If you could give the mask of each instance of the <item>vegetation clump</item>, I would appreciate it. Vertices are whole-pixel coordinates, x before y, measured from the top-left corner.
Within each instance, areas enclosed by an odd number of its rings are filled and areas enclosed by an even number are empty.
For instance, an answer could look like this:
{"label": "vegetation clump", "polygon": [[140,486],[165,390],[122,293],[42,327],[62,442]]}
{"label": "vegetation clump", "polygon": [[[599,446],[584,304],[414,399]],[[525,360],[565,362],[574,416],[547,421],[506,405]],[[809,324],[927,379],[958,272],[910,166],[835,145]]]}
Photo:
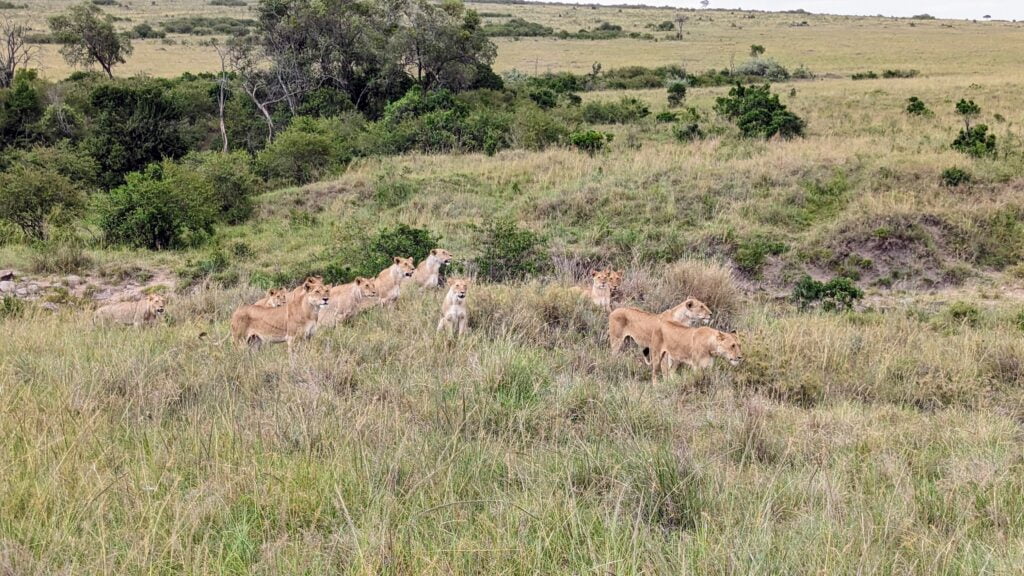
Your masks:
{"label": "vegetation clump", "polygon": [[792,298],[802,310],[815,306],[820,306],[823,311],[839,311],[850,310],[864,297],[864,293],[850,278],[844,277],[833,278],[827,282],[820,282],[806,275],[798,281],[793,290]]}
{"label": "vegetation clump", "polygon": [[779,101],[778,95],[771,93],[769,84],[744,86],[738,83],[727,96],[716,98],[715,110],[721,115],[735,122],[745,137],[770,138],[777,135],[783,138],[790,138],[802,136],[805,128],[805,122]]}

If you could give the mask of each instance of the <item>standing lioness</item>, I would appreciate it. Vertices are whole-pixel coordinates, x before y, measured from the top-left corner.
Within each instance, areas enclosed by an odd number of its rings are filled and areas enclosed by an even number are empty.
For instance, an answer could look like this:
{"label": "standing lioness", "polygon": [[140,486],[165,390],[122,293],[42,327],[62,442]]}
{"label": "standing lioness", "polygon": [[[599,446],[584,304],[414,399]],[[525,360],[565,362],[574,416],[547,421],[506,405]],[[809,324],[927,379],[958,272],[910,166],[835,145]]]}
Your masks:
{"label": "standing lioness", "polygon": [[656,315],[634,308],[620,308],[613,311],[609,316],[609,337],[612,353],[621,353],[627,338],[632,339],[644,353],[644,361],[648,363],[648,351],[654,331],[657,327],[660,320],[670,320],[686,326],[695,327],[710,322],[712,315],[710,309],[702,302],[696,299],[690,298],[676,306]]}
{"label": "standing lioness", "polygon": [[427,288],[435,288],[441,286],[441,268],[451,262],[452,256],[449,252],[443,249],[436,248],[431,250],[427,258],[422,261],[417,265],[412,277],[413,281],[420,286]]}
{"label": "standing lioness", "polygon": [[437,331],[439,332],[449,327],[453,334],[462,335],[466,332],[468,325],[468,310],[466,304],[466,299],[469,281],[464,279],[458,279],[450,282],[450,287],[443,302],[441,317],[437,326]]}
{"label": "standing lioness", "polygon": [[297,338],[309,339],[316,330],[319,310],[329,304],[329,289],[322,284],[314,283],[308,290],[298,295],[293,294],[283,306],[276,307],[250,306],[242,306],[233,313],[231,320],[232,337],[239,346],[253,345],[259,346],[265,343],[287,342],[290,354],[293,340]]}
{"label": "standing lioness", "polygon": [[734,367],[742,362],[743,358],[738,339],[734,334],[722,332],[708,327],[692,328],[670,321],[661,321],[652,336],[650,362],[652,373],[652,383],[656,384],[659,370],[663,369],[662,362],[667,361],[668,369],[684,364],[696,369],[705,369],[711,367],[716,357],[726,358]]}
{"label": "standing lioness", "polygon": [[138,326],[155,322],[159,315],[164,313],[166,302],[163,296],[151,294],[142,300],[109,304],[102,306],[95,311],[95,318],[102,320],[106,320],[128,325]]}

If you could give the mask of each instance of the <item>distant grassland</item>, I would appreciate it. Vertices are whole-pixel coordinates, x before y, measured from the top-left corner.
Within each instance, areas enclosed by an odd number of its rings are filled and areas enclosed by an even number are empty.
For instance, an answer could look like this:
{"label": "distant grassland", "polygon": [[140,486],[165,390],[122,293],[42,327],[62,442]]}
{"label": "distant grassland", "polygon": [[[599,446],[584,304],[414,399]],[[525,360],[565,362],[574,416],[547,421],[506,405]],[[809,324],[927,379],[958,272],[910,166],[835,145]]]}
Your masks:
{"label": "distant grassland", "polygon": [[[606,69],[632,65],[654,66],[679,63],[694,72],[712,68],[723,69],[746,59],[751,44],[763,44],[771,57],[792,68],[802,64],[817,73],[844,75],[871,69],[912,68],[929,75],[1000,75],[1024,60],[1024,23],[920,20],[785,13],[757,13],[717,10],[684,12],[688,17],[683,41],[674,40],[675,32],[654,32],[647,25],[675,19],[675,10],[556,5],[468,4],[481,12],[510,14],[560,30],[592,29],[604,21],[622,26],[626,32],[649,32],[663,40],[561,40],[553,38],[493,39],[499,48],[495,69],[503,72],[514,68],[526,73],[569,70],[586,73],[596,61]],[[213,49],[197,46],[201,38],[184,35],[170,35],[179,45],[166,45],[157,40],[135,41],[136,50],[129,62],[118,69],[119,75],[175,76],[185,72],[212,71],[219,65]],[[177,17],[202,15],[252,18],[256,0],[243,7],[210,6],[206,0],[172,0],[155,3],[135,0],[103,8],[123,20],[118,25],[126,29],[141,22],[157,23]],[[37,31],[47,31],[45,16],[59,12],[73,3],[68,0],[37,0],[30,9],[4,10],[4,14],[29,24]],[[59,79],[71,72],[52,45],[43,45],[38,60],[46,76]],[[487,17],[484,21],[505,21],[505,17]]]}

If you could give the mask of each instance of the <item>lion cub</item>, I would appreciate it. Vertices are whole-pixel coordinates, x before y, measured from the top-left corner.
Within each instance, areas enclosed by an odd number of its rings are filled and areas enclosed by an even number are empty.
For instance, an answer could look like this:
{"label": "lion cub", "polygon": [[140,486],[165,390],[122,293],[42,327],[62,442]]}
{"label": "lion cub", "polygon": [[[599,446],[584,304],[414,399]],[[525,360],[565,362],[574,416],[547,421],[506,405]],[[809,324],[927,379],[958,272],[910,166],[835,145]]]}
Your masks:
{"label": "lion cub", "polygon": [[390,305],[399,297],[401,288],[401,283],[407,278],[411,277],[415,271],[413,258],[409,258],[393,257],[393,264],[379,273],[375,280],[379,301],[381,305]]}
{"label": "lion cub", "polygon": [[341,322],[355,315],[361,308],[362,301],[377,298],[378,294],[374,279],[359,277],[350,283],[330,288],[330,301],[327,307],[320,309],[318,321],[319,325],[329,327]]}
{"label": "lion cub", "polygon": [[612,291],[610,283],[611,275],[611,271],[607,269],[603,270],[594,270],[592,273],[592,280],[590,286],[586,288],[573,287],[573,290],[584,296],[595,304],[608,312],[612,311],[611,305]]}
{"label": "lion cub", "polygon": [[316,330],[320,310],[329,304],[329,289],[321,283],[311,282],[309,288],[300,294],[293,293],[284,305],[275,308],[261,306],[243,305],[234,312],[231,319],[232,336],[239,346],[259,346],[265,343],[286,342],[291,354],[293,341],[297,338],[309,339]]}
{"label": "lion cub", "polygon": [[450,287],[442,304],[441,317],[437,326],[438,333],[448,327],[453,334],[462,335],[468,330],[468,310],[466,304],[466,299],[469,281],[464,279],[457,279],[450,282]]}
{"label": "lion cub", "polygon": [[652,336],[650,362],[652,373],[652,383],[656,384],[659,370],[665,371],[664,361],[670,370],[684,363],[694,369],[705,369],[711,367],[715,358],[724,358],[733,366],[739,365],[744,360],[738,339],[735,334],[723,332],[708,327],[692,328],[670,321],[661,321]]}
{"label": "lion cub", "polygon": [[141,300],[109,304],[102,306],[95,311],[95,318],[119,323],[127,325],[139,326],[154,323],[158,317],[164,313],[166,302],[165,297],[155,294],[150,294]]}
{"label": "lion cub", "polygon": [[412,278],[415,283],[426,288],[433,288],[440,287],[441,283],[441,279],[440,272],[442,267],[447,265],[452,261],[452,256],[447,250],[436,248],[431,250],[427,258],[420,262],[417,266],[413,274]]}

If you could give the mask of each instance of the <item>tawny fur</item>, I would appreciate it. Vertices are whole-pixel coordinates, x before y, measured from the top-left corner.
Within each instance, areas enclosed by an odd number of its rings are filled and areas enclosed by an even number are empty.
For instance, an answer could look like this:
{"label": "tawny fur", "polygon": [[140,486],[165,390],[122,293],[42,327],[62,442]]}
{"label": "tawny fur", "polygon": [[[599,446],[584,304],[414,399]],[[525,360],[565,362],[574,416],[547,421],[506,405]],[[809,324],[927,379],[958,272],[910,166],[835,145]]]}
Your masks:
{"label": "tawny fur", "polygon": [[441,268],[451,262],[452,256],[447,250],[435,248],[431,250],[427,258],[420,262],[413,273],[412,280],[418,285],[425,288],[435,288],[441,286]]}
{"label": "tawny fur", "polygon": [[573,287],[572,290],[580,294],[592,302],[606,311],[611,312],[611,289],[609,283],[609,272],[606,270],[596,270],[592,272],[592,280],[589,286],[585,288],[577,287]]}
{"label": "tawny fur", "polygon": [[[658,315],[634,308],[618,308],[609,314],[609,337],[612,353],[621,353],[627,338],[632,339],[643,352],[649,349],[653,332],[661,320],[670,320],[686,326],[697,327],[710,321],[712,315],[710,310],[703,302],[690,298]],[[644,352],[644,361],[649,363],[648,354]]]}
{"label": "tawny fur", "polygon": [[450,281],[450,286],[442,305],[441,316],[437,326],[438,333],[448,328],[453,334],[464,335],[468,328],[468,310],[466,302],[466,298],[468,291],[468,281],[461,279]]}
{"label": "tawny fur", "polygon": [[294,339],[308,339],[313,335],[317,327],[319,311],[329,303],[329,289],[322,284],[313,283],[309,290],[297,296],[293,295],[285,305],[274,308],[259,306],[242,306],[233,313],[231,320],[232,337],[239,346],[260,345],[267,343],[286,342],[290,353]]}
{"label": "tawny fur", "polygon": [[95,311],[95,319],[115,322],[127,325],[139,326],[154,323],[164,311],[166,302],[163,296],[152,294],[141,300],[103,305]]}
{"label": "tawny fur", "polygon": [[378,295],[374,280],[360,277],[350,283],[330,288],[330,300],[328,305],[319,311],[319,327],[328,327],[333,326],[353,316],[362,309],[362,304],[366,301],[373,301]]}
{"label": "tawny fur", "polygon": [[274,308],[284,305],[286,303],[288,294],[286,290],[282,289],[270,289],[264,297],[256,301],[253,305]]}
{"label": "tawny fur", "polygon": [[375,284],[378,292],[378,300],[381,305],[389,305],[399,298],[402,282],[411,277],[415,269],[412,258],[406,258],[394,257],[393,264],[379,273],[375,280]]}
{"label": "tawny fur", "polygon": [[722,332],[709,327],[690,328],[672,321],[660,321],[652,335],[650,364],[652,373],[652,383],[656,384],[659,371],[671,370],[684,364],[694,369],[705,369],[711,367],[715,358],[723,358],[736,367],[743,359],[738,339],[734,334]]}

